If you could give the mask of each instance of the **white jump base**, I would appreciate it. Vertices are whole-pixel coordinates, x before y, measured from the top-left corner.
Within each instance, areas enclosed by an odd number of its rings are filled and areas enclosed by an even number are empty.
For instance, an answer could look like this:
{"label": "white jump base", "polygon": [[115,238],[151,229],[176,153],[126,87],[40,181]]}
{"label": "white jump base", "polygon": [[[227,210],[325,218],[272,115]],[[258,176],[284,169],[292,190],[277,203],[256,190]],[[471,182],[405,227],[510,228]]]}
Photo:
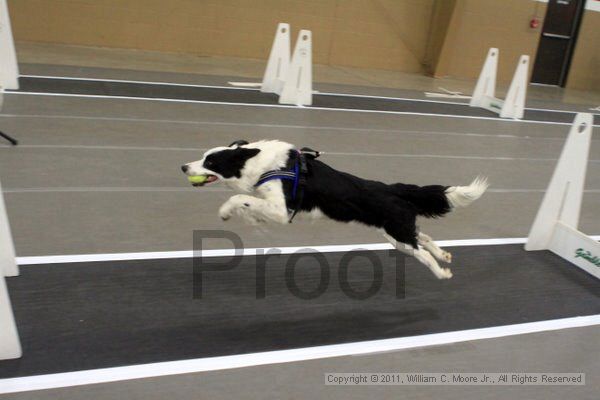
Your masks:
{"label": "white jump base", "polygon": [[496,113],[503,118],[522,119],[524,114],[525,102],[528,80],[529,56],[523,55],[520,57],[511,83],[505,100],[495,97],[496,81],[499,52],[498,48],[490,48],[469,104],[473,107],[480,107]]}
{"label": "white jump base", "polygon": [[593,126],[593,115],[588,113],[578,113],[575,119],[548,187],[528,237],[525,249],[529,251],[538,250],[549,250],[597,278],[600,279],[600,243],[578,230],[579,220]]}

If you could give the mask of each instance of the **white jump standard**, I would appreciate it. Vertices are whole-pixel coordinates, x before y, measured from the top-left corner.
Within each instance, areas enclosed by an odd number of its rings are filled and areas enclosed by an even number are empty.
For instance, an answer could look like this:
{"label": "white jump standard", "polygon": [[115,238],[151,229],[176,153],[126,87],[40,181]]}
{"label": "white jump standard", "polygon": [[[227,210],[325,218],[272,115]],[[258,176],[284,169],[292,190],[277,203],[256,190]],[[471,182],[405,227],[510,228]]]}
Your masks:
{"label": "white jump standard", "polygon": [[312,105],[312,33],[308,30],[301,30],[298,35],[293,55],[279,100],[279,104],[292,104],[300,106],[308,105]]}
{"label": "white jump standard", "polygon": [[277,29],[273,43],[261,86],[260,92],[281,94],[289,68],[290,60],[290,26],[286,23],[279,23]]}
{"label": "white jump standard", "polygon": [[286,23],[279,23],[276,32],[263,78],[262,83],[240,82],[228,82],[233,86],[254,88],[259,86],[262,93],[273,93],[279,95],[279,104],[289,104],[301,106],[312,105],[312,33],[308,30],[300,30],[293,54],[290,58],[291,41],[290,36],[290,25]]}
{"label": "white jump standard", "polygon": [[511,83],[505,101],[495,97],[496,81],[499,50],[496,48],[490,48],[469,104],[473,107],[480,107],[499,114],[503,118],[522,119],[524,114],[526,93],[528,81],[529,56],[523,55],[520,57]]}
{"label": "white jump standard", "polygon": [[[19,89],[19,80],[18,82],[19,73],[12,33],[7,4],[6,0],[0,0],[0,111],[2,110],[4,89]],[[0,137],[4,138],[14,145],[18,144],[16,140],[0,131]]]}
{"label": "white jump standard", "polygon": [[15,276],[19,274],[19,270],[16,263],[14,247],[2,192],[1,182],[0,184],[0,328],[0,360],[5,359],[19,358],[22,354],[19,338],[12,310],[11,303],[5,280],[5,276]]}
{"label": "white jump standard", "polygon": [[18,79],[19,73],[12,33],[8,9],[6,0],[0,0],[0,90],[7,89],[13,89],[17,90],[19,87]]}
{"label": "white jump standard", "polygon": [[[19,272],[15,257],[15,251],[5,206],[1,184],[0,182],[0,360],[21,357],[22,351],[4,276],[17,276]],[[0,111],[2,107],[4,89],[18,89],[18,79],[19,73],[6,0],[0,0]],[[15,144],[15,140],[0,132],[0,135]]]}
{"label": "white jump standard", "polygon": [[586,113],[578,113],[575,119],[551,180],[528,237],[525,249],[529,251],[548,249],[597,278],[600,278],[600,243],[581,232],[577,230],[579,220],[592,133],[593,115]]}

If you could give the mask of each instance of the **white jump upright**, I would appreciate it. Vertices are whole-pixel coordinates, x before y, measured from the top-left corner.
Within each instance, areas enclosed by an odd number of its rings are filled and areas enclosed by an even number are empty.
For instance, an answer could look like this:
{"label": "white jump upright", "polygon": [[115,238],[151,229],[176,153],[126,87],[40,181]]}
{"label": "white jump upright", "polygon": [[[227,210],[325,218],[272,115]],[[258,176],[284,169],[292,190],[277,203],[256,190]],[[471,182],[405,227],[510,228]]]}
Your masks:
{"label": "white jump upright", "polygon": [[18,268],[15,261],[15,253],[3,197],[1,185],[0,183],[0,360],[5,359],[19,358],[22,354],[20,343],[5,280],[5,276],[13,276],[18,275]]}
{"label": "white jump upright", "polygon": [[7,0],[0,0],[0,90],[5,89],[18,89],[19,85],[18,81],[19,73],[12,33],[9,15],[8,11]]}
{"label": "white jump upright", "polygon": [[570,262],[594,276],[600,279],[600,243],[592,239],[578,230],[578,226],[593,126],[593,115],[588,113],[578,113],[575,119],[548,187],[528,237],[525,249],[529,251],[536,250],[550,250]]}
{"label": "white jump upright", "polygon": [[8,219],[2,191],[2,187],[0,182],[0,276],[15,276],[19,275],[19,270],[16,262],[14,246],[11,233],[10,226]]}
{"label": "white jump upright", "polygon": [[279,23],[277,29],[261,85],[261,92],[281,94],[287,74],[290,62],[290,26],[286,23]]}
{"label": "white jump upright", "polygon": [[495,97],[496,82],[499,51],[497,48],[490,48],[484,64],[480,74],[470,102],[470,106],[475,107],[480,107],[499,114],[503,118],[522,119],[524,114],[525,102],[528,80],[529,56],[523,54],[519,60],[511,83],[505,101]]}
{"label": "white jump upright", "polygon": [[313,93],[312,86],[312,33],[308,30],[301,30],[298,36],[291,62],[279,100],[279,104],[294,104],[299,106],[312,105],[312,97]]}
{"label": "white jump upright", "polygon": [[308,30],[300,30],[293,54],[290,59],[290,25],[286,23],[279,23],[276,32],[266,69],[261,83],[245,82],[229,82],[232,86],[245,87],[260,87],[260,92],[279,94],[279,104],[291,104],[301,106],[312,105],[312,33]]}

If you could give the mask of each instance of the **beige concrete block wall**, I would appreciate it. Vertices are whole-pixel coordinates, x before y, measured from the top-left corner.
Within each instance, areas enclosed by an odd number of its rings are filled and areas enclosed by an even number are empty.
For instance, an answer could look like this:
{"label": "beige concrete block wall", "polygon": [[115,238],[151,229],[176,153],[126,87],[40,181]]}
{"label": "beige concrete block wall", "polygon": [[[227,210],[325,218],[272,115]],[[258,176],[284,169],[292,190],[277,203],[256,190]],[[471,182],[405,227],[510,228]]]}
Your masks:
{"label": "beige concrete block wall", "polygon": [[476,79],[479,73],[489,47],[496,47],[500,49],[500,56],[498,68],[498,81],[509,82],[512,78],[520,54],[527,54],[531,56],[530,64],[532,68],[539,40],[540,29],[533,30],[529,26],[529,21],[536,11],[543,18],[545,14],[545,4],[528,0],[457,0],[435,70],[434,75],[438,77],[445,76]]}
{"label": "beige concrete block wall", "polygon": [[[16,40],[159,51],[208,56],[224,56],[267,59],[277,22],[290,22],[294,42],[300,27],[313,30],[314,62],[328,65],[427,73],[439,77],[476,78],[489,47],[501,48],[498,81],[507,82],[511,79],[519,54],[530,54],[533,66],[541,29],[530,29],[528,23],[534,14],[544,19],[546,4],[531,0],[8,0]],[[600,48],[600,13],[586,10],[568,81],[568,87],[600,90],[599,58]]]}
{"label": "beige concrete block wall", "polygon": [[440,60],[440,56],[442,51],[454,12],[456,6],[457,0],[437,0],[434,4],[428,41],[425,60],[425,66],[426,70],[429,75],[434,75]]}
{"label": "beige concrete block wall", "polygon": [[292,25],[294,42],[299,28],[305,28],[313,30],[314,59],[316,63],[345,66],[388,69],[419,73],[422,69],[434,0],[8,0],[16,40],[187,53],[201,55],[215,55],[267,59],[277,22],[288,22]]}
{"label": "beige concrete block wall", "polygon": [[578,39],[567,81],[567,88],[600,91],[600,12],[586,10],[584,14],[578,37]]}

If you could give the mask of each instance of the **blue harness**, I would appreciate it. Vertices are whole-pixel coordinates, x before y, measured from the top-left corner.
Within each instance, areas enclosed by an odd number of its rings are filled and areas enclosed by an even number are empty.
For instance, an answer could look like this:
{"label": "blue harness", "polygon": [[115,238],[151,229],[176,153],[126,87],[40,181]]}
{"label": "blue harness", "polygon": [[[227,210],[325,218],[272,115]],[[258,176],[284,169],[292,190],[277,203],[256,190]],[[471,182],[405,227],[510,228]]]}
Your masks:
{"label": "blue harness", "polygon": [[319,152],[305,147],[300,150],[301,151],[296,150],[292,168],[267,171],[260,176],[254,187],[257,187],[269,181],[277,179],[282,180],[289,180],[293,181],[293,186],[291,196],[294,203],[294,209],[288,209],[288,213],[291,214],[289,221],[291,223],[293,219],[299,210],[302,203],[304,192],[303,188],[306,183],[306,176],[308,172],[306,157],[317,158],[320,154]]}
{"label": "blue harness", "polygon": [[300,171],[298,159],[297,157],[292,169],[286,169],[272,170],[262,174],[257,182],[253,187],[257,187],[269,181],[277,179],[282,180],[293,180],[292,200],[295,200],[297,192],[300,179]]}

